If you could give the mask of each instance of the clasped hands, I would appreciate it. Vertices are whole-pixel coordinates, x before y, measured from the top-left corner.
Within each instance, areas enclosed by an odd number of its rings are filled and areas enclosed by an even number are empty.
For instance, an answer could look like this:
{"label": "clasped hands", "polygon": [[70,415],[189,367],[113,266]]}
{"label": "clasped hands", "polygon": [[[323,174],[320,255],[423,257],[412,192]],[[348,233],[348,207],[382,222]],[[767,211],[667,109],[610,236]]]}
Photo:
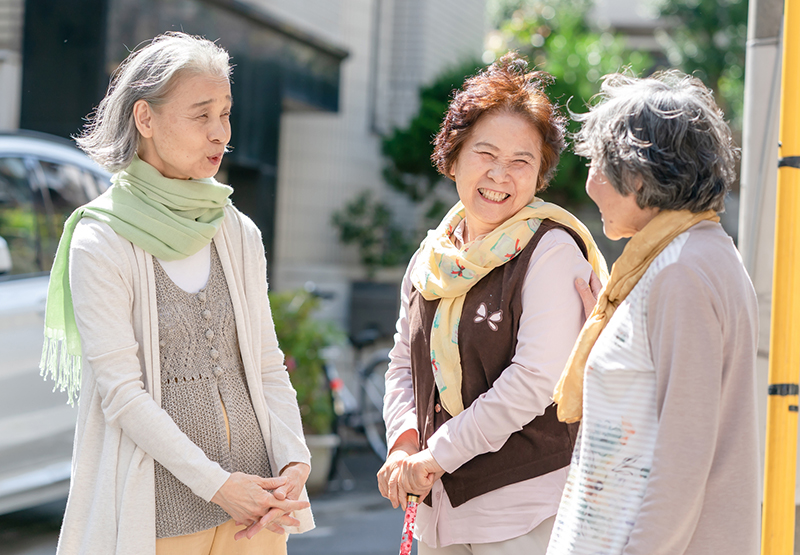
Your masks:
{"label": "clasped hands", "polygon": [[284,526],[297,526],[301,523],[290,514],[294,511],[310,507],[308,502],[299,499],[311,468],[305,463],[291,463],[282,470],[279,477],[264,478],[239,472],[234,472],[212,498],[212,502],[221,506],[232,518],[237,525],[247,526],[235,534],[235,539],[251,538],[264,528],[279,534],[285,533]]}
{"label": "clasped hands", "polygon": [[377,475],[380,494],[391,501],[393,508],[402,507],[405,511],[407,502],[407,494],[413,494],[425,498],[437,480],[445,473],[443,468],[437,463],[428,449],[419,452],[418,446],[417,431],[410,430],[399,437],[387,458]]}

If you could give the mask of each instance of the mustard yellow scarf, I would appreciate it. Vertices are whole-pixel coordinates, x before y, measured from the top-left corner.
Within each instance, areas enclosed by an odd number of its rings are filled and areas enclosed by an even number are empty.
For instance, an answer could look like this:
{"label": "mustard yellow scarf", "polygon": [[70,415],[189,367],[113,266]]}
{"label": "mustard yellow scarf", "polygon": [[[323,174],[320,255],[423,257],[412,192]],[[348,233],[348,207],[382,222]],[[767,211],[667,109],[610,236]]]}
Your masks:
{"label": "mustard yellow scarf", "polygon": [[657,256],[679,235],[696,224],[704,220],[719,221],[717,214],[712,210],[700,213],[685,211],[661,211],[641,230],[631,238],[620,257],[613,266],[609,280],[597,299],[597,303],[582,329],[560,379],[555,388],[553,398],[558,405],[557,412],[559,420],[569,423],[580,421],[582,415],[584,370],[589,354],[598,338],[617,308],[632,290]]}
{"label": "mustard yellow scarf", "polygon": [[464,205],[459,201],[448,213],[437,228],[430,231],[422,243],[410,276],[414,286],[426,300],[441,299],[435,314],[431,336],[431,362],[442,405],[453,417],[464,410],[461,394],[461,381],[462,371],[458,346],[458,328],[466,294],[476,283],[494,269],[513,259],[523,250],[535,233],[543,219],[550,219],[573,229],[586,243],[589,263],[604,283],[608,277],[605,261],[587,228],[573,215],[559,206],[534,198],[533,202],[488,234],[458,249],[452,242],[452,233],[465,216]]}

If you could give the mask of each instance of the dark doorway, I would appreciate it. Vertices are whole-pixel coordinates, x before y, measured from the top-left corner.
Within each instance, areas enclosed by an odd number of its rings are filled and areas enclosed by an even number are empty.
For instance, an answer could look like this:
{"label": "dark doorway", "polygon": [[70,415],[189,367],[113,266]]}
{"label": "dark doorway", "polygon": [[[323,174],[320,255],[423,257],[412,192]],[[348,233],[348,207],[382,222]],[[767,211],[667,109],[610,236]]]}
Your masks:
{"label": "dark doorway", "polygon": [[22,92],[20,127],[68,137],[81,131],[84,117],[88,115],[104,95],[107,84],[104,61],[106,26],[106,0],[72,0],[65,2],[54,0],[26,0],[24,24]]}
{"label": "dark doorway", "polygon": [[263,165],[259,167],[247,167],[232,162],[228,167],[228,182],[234,189],[232,200],[237,208],[251,218],[261,231],[269,268],[269,264],[274,258],[275,221],[276,203],[276,174],[274,166]]}

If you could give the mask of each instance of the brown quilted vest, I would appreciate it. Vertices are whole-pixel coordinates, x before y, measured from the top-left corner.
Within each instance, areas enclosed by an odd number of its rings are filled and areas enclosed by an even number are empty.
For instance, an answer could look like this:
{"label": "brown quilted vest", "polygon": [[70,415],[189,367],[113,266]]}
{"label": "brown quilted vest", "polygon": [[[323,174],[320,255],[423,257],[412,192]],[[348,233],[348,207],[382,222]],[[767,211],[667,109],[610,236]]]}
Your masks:
{"label": "brown quilted vest", "polygon": [[[466,296],[462,313],[471,317],[463,317],[458,331],[460,356],[462,365],[462,397],[465,408],[486,391],[510,364],[515,353],[522,307],[521,292],[531,256],[542,236],[552,228],[562,228],[571,235],[586,256],[585,244],[574,231],[550,220],[544,220],[528,244],[516,258],[493,270],[472,287]],[[557,421],[555,404],[511,436],[499,451],[476,456],[451,474],[447,473],[441,478],[452,506],[456,507],[475,497],[508,485],[546,474],[569,464],[579,425],[568,425]],[[451,417],[440,405],[430,360],[430,334],[438,300],[427,301],[413,288],[409,303],[409,317],[412,376],[421,449],[425,449],[432,434]],[[472,315],[477,314],[481,303],[486,303],[486,317],[502,309],[503,320],[494,323],[496,332],[485,321],[476,326]],[[430,494],[425,502],[431,505]],[[547,326],[549,322],[543,321],[540,325]]]}

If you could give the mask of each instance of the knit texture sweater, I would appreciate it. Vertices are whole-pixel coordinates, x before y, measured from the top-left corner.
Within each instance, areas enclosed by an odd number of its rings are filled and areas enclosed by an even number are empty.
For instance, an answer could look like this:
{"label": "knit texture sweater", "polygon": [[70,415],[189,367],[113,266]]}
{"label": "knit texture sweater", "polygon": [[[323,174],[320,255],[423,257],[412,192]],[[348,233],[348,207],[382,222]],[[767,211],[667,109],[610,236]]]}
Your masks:
{"label": "knit texture sweater", "polygon": [[[155,553],[155,506],[154,459],[199,497],[209,502],[230,474],[195,445],[160,406],[162,397],[158,320],[153,257],[113,232],[106,224],[84,219],[77,225],[70,250],[70,279],[78,328],[83,342],[83,370],[70,491],[57,554],[103,554],[146,555]],[[225,221],[213,239],[229,289],[247,385],[272,468],[277,475],[290,462],[310,463],[310,455],[305,445],[295,391],[291,385],[276,338],[267,295],[266,263],[259,231],[252,221],[232,207],[225,207]],[[313,528],[313,520],[308,509],[295,514],[302,524],[295,532]]]}
{"label": "knit texture sweater", "polygon": [[[271,475],[266,448],[250,398],[241,357],[230,296],[216,249],[211,245],[211,269],[207,285],[196,294],[189,294],[173,283],[159,263],[154,264],[159,318],[162,406],[182,431],[213,460],[228,472],[239,472],[266,477]],[[158,538],[186,535],[216,527],[231,518],[219,505],[207,502],[193,493],[161,464],[155,461],[156,533]]]}

